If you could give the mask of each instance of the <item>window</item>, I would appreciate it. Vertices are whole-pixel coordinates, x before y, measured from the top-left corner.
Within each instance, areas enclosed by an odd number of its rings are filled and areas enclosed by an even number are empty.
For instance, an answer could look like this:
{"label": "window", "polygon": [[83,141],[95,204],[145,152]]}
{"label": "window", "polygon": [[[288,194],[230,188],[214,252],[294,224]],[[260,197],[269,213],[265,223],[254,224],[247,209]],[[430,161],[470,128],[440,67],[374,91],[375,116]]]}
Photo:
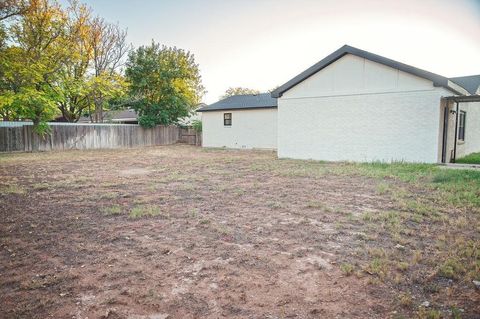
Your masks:
{"label": "window", "polygon": [[464,141],[465,139],[465,132],[466,116],[466,112],[464,111],[460,111],[459,118],[458,137],[459,140]]}
{"label": "window", "polygon": [[224,126],[231,126],[232,124],[232,113],[224,113]]}

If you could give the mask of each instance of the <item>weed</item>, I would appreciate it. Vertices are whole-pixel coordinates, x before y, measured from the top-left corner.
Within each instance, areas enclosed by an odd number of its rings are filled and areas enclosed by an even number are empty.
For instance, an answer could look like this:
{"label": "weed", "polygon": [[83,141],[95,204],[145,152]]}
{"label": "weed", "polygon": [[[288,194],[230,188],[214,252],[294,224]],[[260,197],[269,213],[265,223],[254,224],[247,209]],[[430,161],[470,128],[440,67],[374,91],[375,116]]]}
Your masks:
{"label": "weed", "polygon": [[398,262],[396,265],[396,269],[400,271],[404,271],[408,270],[409,266],[409,263],[405,262]]}
{"label": "weed", "polygon": [[141,206],[136,206],[130,210],[129,217],[133,219],[145,217],[151,217],[156,216],[161,214],[161,213],[160,209],[156,206],[150,205],[145,205],[147,206],[139,205]]}
{"label": "weed", "polygon": [[440,266],[437,272],[438,275],[447,278],[451,279],[455,279],[459,277],[461,274],[465,272],[465,269],[462,263],[458,260],[454,258],[450,257],[441,265]]}
{"label": "weed", "polygon": [[390,190],[390,185],[388,183],[382,182],[378,184],[376,188],[377,193],[381,195],[387,194]]}
{"label": "weed", "polygon": [[328,212],[332,211],[332,209],[323,203],[321,202],[315,201],[311,201],[306,204],[305,208],[314,209],[320,209],[325,211]]}
{"label": "weed", "polygon": [[25,189],[23,187],[16,184],[11,184],[6,187],[0,190],[0,193],[3,194],[7,195],[10,194],[23,194],[25,193]]}
{"label": "weed", "polygon": [[365,269],[366,272],[372,275],[376,275],[382,278],[384,278],[388,273],[388,266],[385,259],[378,258],[374,258],[367,266]]}
{"label": "weed", "polygon": [[114,206],[106,207],[105,207],[101,209],[104,214],[107,215],[118,215],[122,213],[122,210],[121,206],[117,205],[112,205]]}
{"label": "weed", "polygon": [[190,217],[195,218],[198,216],[199,210],[197,209],[192,209],[189,215]]}
{"label": "weed", "polygon": [[206,225],[210,223],[211,221],[208,219],[204,219],[200,220],[200,222],[201,225]]}
{"label": "weed", "polygon": [[50,189],[50,185],[47,183],[43,183],[44,182],[40,183],[36,183],[32,185],[33,189],[37,191],[41,191]]}
{"label": "weed", "polygon": [[458,308],[454,306],[452,308],[451,306],[452,318],[455,319],[461,319],[462,317],[462,311]]}
{"label": "weed", "polygon": [[412,263],[417,264],[419,264],[423,259],[422,252],[417,250],[417,251],[414,252],[412,259]]}
{"label": "weed", "polygon": [[266,203],[268,207],[272,208],[273,209],[279,209],[284,208],[284,206],[281,202],[277,201],[270,201]]}
{"label": "weed", "polygon": [[403,307],[408,308],[412,306],[413,304],[413,299],[411,294],[409,293],[402,293],[397,297],[398,299],[399,304]]}
{"label": "weed", "polygon": [[355,268],[354,266],[348,263],[344,263],[340,265],[341,272],[342,271],[346,276],[350,276],[353,272]]}
{"label": "weed", "polygon": [[440,311],[434,309],[430,309],[420,308],[420,309],[417,314],[417,317],[420,319],[440,319],[442,316]]}
{"label": "weed", "polygon": [[114,199],[118,197],[119,196],[118,193],[112,192],[106,192],[108,193],[104,193],[100,195],[100,199]]}

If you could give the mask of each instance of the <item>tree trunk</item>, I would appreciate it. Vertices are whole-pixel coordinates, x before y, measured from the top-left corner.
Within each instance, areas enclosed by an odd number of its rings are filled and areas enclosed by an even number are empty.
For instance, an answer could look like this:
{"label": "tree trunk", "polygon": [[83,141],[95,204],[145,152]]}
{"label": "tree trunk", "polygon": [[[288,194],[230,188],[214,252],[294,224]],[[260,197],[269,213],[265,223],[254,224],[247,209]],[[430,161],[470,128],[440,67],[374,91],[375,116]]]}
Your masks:
{"label": "tree trunk", "polygon": [[101,97],[97,97],[94,99],[95,109],[94,121],[98,123],[102,123],[103,121],[103,106],[102,99]]}

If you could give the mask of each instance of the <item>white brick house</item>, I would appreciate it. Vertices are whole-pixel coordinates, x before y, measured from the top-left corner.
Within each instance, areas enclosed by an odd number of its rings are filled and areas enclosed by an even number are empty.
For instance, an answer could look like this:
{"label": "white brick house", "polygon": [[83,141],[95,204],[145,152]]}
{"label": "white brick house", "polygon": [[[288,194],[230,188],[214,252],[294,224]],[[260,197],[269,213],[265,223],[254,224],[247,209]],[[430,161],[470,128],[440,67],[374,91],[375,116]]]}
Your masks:
{"label": "white brick house", "polygon": [[[335,161],[400,161],[433,163],[449,161],[453,158],[480,151],[480,76],[463,77],[450,79],[391,60],[350,46],[344,46],[271,93],[272,97],[277,99],[276,108],[271,105],[268,116],[259,111],[261,107],[245,104],[230,112],[231,103],[218,102],[203,109],[204,146],[244,148],[276,148],[280,158],[312,159]],[[229,114],[228,127],[222,122],[224,114]],[[265,143],[265,136],[269,136],[270,143]]]}

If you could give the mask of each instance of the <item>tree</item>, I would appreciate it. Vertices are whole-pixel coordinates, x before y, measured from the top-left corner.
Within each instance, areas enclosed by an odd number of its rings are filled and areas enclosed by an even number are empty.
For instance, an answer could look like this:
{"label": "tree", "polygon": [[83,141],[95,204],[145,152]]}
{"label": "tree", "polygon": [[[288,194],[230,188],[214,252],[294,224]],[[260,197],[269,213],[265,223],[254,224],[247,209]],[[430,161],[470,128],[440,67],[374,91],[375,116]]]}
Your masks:
{"label": "tree", "polygon": [[[70,122],[75,122],[88,110],[90,114],[94,108],[99,115],[96,120],[103,121],[103,110],[112,98],[117,98],[126,92],[126,81],[118,72],[128,49],[126,42],[126,33],[116,25],[109,24],[99,18],[92,17],[90,9],[76,0],[70,0],[69,7],[64,10],[55,0],[8,0],[9,5],[0,4],[0,17],[7,16],[11,17],[16,12],[20,13],[20,18],[11,20],[10,27],[6,28],[0,23],[0,115],[5,119],[30,118],[36,127],[41,123],[51,120],[60,112],[63,118]],[[19,101],[28,102],[23,93],[36,103],[19,104]]]}
{"label": "tree", "polygon": [[2,21],[19,15],[23,14],[27,11],[28,7],[28,2],[25,0],[1,0],[0,3],[0,21]]}
{"label": "tree", "polygon": [[224,92],[226,93],[219,98],[222,99],[232,96],[237,95],[255,94],[259,94],[261,92],[260,91],[253,89],[246,88],[240,87],[230,87]]}
{"label": "tree", "polygon": [[127,33],[117,25],[108,23],[104,19],[97,17],[92,22],[92,27],[90,39],[90,44],[93,51],[93,73],[95,78],[93,82],[92,95],[95,111],[92,118],[95,122],[99,122],[103,121],[103,112],[106,105],[111,98],[116,98],[125,87],[125,81],[121,78],[117,72],[122,68],[124,60],[131,48],[126,41]]}
{"label": "tree", "polygon": [[84,5],[80,5],[77,1],[72,1],[67,11],[68,18],[66,34],[71,45],[71,56],[62,65],[58,73],[58,77],[53,86],[60,98],[57,104],[63,118],[69,122],[75,122],[81,117],[84,110],[88,108],[90,103],[90,99],[89,95],[91,90],[89,84],[90,70],[93,54],[89,39],[91,32],[91,15],[90,10]]}
{"label": "tree", "polygon": [[71,58],[71,43],[66,36],[67,24],[67,16],[58,3],[45,0],[29,0],[28,8],[17,23],[13,23],[9,28],[10,37],[14,44],[4,49],[0,58],[1,72],[0,84],[2,99],[2,109],[5,116],[5,110],[15,110],[15,116],[32,120],[36,131],[44,134],[46,127],[45,122],[52,119],[57,112],[56,103],[60,97],[54,86],[63,62]]}
{"label": "tree", "polygon": [[87,111],[95,122],[103,122],[103,111],[110,101],[125,94],[126,82],[122,76],[117,72],[121,66],[122,60],[129,48],[126,42],[126,33],[116,25],[109,24],[97,17],[93,18],[90,11],[86,6],[74,1],[68,9],[69,19],[68,32],[69,40],[72,44],[72,56],[62,67],[57,83],[58,91],[62,98],[58,105],[64,119],[70,122],[76,122]]}
{"label": "tree", "polygon": [[174,123],[180,118],[187,116],[192,109],[198,104],[205,91],[202,85],[198,66],[195,62],[194,57],[190,52],[174,47],[167,47],[153,42],[148,46],[142,46],[131,52],[127,60],[125,73],[130,85],[130,96],[134,101],[133,106],[139,115],[139,124],[145,127],[152,127],[159,124],[166,125]]}

